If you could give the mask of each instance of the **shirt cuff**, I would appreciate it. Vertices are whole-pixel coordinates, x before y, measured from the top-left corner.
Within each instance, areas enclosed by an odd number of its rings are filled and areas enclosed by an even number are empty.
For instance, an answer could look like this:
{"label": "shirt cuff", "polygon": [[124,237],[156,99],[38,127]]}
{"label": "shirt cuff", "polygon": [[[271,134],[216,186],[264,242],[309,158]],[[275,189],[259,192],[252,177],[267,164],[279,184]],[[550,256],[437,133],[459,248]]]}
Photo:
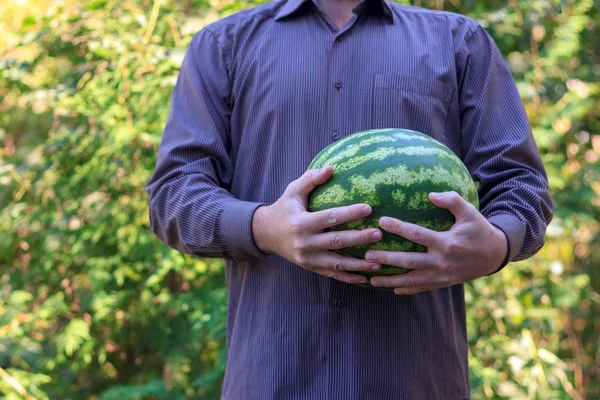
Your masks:
{"label": "shirt cuff", "polygon": [[263,203],[241,201],[235,201],[226,205],[221,217],[220,226],[220,234],[229,256],[236,261],[241,262],[256,258],[264,259],[266,256],[255,244],[252,234],[252,218],[255,211],[259,206],[263,205]]}
{"label": "shirt cuff", "polygon": [[499,214],[488,218],[488,221],[503,232],[507,239],[507,254],[505,259],[499,268],[494,273],[498,272],[518,255],[524,243],[525,232],[525,228],[519,219],[513,215],[505,214]]}

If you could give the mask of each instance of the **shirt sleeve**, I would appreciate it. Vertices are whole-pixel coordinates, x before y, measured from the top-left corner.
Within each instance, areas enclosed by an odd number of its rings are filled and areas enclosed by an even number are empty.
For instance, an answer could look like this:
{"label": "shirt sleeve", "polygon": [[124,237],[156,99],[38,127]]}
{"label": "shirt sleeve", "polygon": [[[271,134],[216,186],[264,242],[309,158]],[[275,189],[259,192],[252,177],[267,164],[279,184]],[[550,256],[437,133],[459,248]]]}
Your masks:
{"label": "shirt sleeve", "polygon": [[548,190],[547,176],[531,130],[529,122],[513,78],[492,38],[477,24],[466,37],[457,60],[463,160],[476,181],[480,181],[479,192],[481,212],[490,222],[504,232],[508,240],[508,253],[502,267],[511,261],[523,260],[532,256],[543,246],[546,228],[552,217],[553,205]]}
{"label": "shirt sleeve", "polygon": [[160,240],[171,247],[185,253],[203,257],[223,257],[239,261],[265,257],[253,241],[251,229],[252,215],[261,203],[244,201],[234,198],[228,190],[232,182],[233,167],[230,155],[230,143],[231,87],[229,73],[228,55],[214,34],[206,28],[195,35],[184,58],[172,96],[172,101],[163,136],[159,149],[155,172],[148,182],[146,187],[149,197],[149,216],[151,229]]}

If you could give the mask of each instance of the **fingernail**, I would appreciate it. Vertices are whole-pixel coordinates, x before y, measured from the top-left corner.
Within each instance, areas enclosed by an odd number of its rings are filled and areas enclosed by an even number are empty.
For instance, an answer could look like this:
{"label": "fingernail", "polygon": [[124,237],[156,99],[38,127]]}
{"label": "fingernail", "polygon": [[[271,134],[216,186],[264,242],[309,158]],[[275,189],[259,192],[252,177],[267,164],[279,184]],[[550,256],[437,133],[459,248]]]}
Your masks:
{"label": "fingernail", "polygon": [[390,220],[388,218],[384,217],[382,217],[379,222],[379,225],[383,227],[385,227],[389,226],[390,222]]}
{"label": "fingernail", "polygon": [[370,284],[374,286],[378,286],[380,283],[380,281],[379,280],[375,278],[371,278]]}
{"label": "fingernail", "polygon": [[370,206],[366,205],[364,206],[363,206],[361,210],[366,213],[370,212]]}
{"label": "fingernail", "polygon": [[381,238],[381,233],[380,231],[376,231],[372,233],[371,238],[375,240],[377,240]]}
{"label": "fingernail", "polygon": [[441,197],[441,193],[432,192],[431,194],[433,198],[438,199],[442,198]]}
{"label": "fingernail", "polygon": [[370,268],[375,271],[379,270],[380,266],[378,265],[374,265]]}
{"label": "fingernail", "polygon": [[365,255],[365,259],[370,261],[374,261],[375,259],[375,254],[371,252],[367,252]]}

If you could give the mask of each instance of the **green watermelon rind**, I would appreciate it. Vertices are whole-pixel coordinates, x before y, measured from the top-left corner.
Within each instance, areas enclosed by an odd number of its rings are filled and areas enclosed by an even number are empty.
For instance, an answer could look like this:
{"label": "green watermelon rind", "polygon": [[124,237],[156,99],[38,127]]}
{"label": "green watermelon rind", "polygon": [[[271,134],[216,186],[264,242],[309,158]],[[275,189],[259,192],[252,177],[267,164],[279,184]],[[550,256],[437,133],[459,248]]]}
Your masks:
{"label": "green watermelon rind", "polygon": [[[317,187],[309,196],[309,211],[313,212],[341,206],[363,203],[371,204],[373,211],[371,215],[361,220],[335,226],[329,230],[377,228],[380,216],[390,216],[438,231],[446,231],[454,224],[454,216],[447,210],[436,207],[427,198],[429,192],[455,191],[474,206],[479,209],[477,187],[464,164],[448,147],[435,139],[419,132],[403,129],[381,129],[358,132],[331,144],[322,150],[309,165],[307,169],[316,169],[330,165],[334,167],[333,176],[325,183]],[[368,249],[385,249],[395,251],[420,252],[426,251],[425,247],[384,231],[382,240],[376,243],[337,250],[339,254],[362,259]],[[411,270],[383,264],[381,271],[359,273],[369,279],[374,276],[402,274]],[[361,286],[374,287],[368,283]],[[402,190],[405,186],[411,190]],[[387,185],[391,190],[385,191]],[[393,290],[385,288],[376,289]]]}

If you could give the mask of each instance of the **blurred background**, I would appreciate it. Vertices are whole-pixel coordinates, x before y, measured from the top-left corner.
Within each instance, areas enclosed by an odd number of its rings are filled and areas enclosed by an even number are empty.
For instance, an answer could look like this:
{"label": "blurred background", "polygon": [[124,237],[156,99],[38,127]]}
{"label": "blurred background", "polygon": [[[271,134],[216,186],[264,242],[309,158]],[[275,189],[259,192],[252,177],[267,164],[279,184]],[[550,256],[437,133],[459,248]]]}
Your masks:
{"label": "blurred background", "polygon": [[[0,5],[0,399],[218,399],[225,360],[224,344],[227,296],[221,261],[187,257],[162,245],[149,230],[145,184],[152,172],[178,69],[192,35],[212,20],[261,2],[226,0],[1,0]],[[508,265],[501,273],[467,285],[468,322],[472,399],[600,399],[600,246],[600,0],[511,0],[507,1],[435,0],[411,2],[419,6],[462,13],[479,21],[495,39],[516,80],[548,172],[557,214],[548,230],[546,245],[534,259]]]}

